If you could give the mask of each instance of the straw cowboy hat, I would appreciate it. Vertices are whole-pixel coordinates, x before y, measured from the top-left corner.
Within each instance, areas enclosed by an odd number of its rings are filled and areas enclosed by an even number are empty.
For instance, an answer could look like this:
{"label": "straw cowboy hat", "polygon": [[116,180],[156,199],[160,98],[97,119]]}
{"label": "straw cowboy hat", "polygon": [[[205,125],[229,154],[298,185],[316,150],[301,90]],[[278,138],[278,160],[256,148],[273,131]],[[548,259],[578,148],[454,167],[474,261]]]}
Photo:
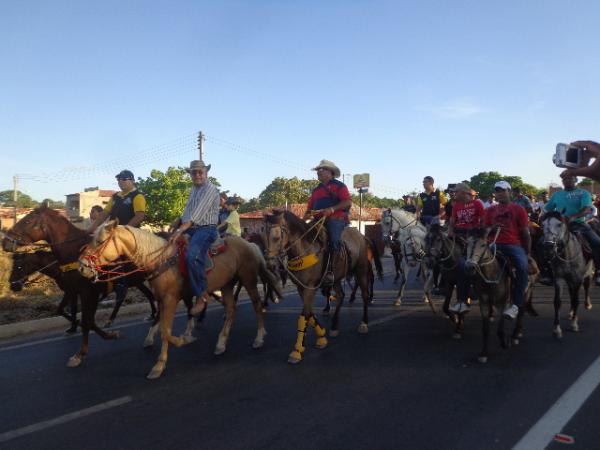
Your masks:
{"label": "straw cowboy hat", "polygon": [[336,178],[340,177],[341,173],[340,169],[332,162],[324,159],[316,166],[311,170],[317,170],[322,168],[330,170],[333,173],[333,177]]}
{"label": "straw cowboy hat", "polygon": [[189,174],[192,170],[204,169],[208,172],[210,170],[211,166],[209,163],[208,167],[202,160],[194,160],[190,162],[190,167],[185,169]]}

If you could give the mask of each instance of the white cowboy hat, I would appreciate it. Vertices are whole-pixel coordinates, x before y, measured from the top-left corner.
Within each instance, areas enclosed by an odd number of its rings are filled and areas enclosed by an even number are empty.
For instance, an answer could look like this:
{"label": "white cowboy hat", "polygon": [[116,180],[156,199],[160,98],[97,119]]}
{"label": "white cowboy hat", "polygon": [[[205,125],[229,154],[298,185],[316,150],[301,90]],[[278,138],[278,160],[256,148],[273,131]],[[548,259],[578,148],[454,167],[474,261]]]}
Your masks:
{"label": "white cowboy hat", "polygon": [[316,166],[311,170],[317,170],[321,168],[324,168],[329,170],[333,173],[333,177],[336,178],[340,177],[341,173],[340,169],[332,162],[324,159]]}

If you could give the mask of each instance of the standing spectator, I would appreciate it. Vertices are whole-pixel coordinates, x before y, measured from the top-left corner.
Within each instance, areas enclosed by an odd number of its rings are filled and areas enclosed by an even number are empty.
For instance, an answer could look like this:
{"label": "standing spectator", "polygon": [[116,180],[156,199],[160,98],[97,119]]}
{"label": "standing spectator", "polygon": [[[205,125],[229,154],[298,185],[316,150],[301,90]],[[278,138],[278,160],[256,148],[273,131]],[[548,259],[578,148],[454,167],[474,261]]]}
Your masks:
{"label": "standing spectator", "polygon": [[486,209],[492,206],[497,204],[496,200],[495,202],[495,197],[493,193],[487,196],[485,202],[484,200],[483,204],[485,208]]}
{"label": "standing spectator", "polygon": [[408,195],[404,195],[403,198],[404,204],[402,207],[402,209],[413,214],[416,213],[416,207],[413,202],[413,198],[412,197]]}

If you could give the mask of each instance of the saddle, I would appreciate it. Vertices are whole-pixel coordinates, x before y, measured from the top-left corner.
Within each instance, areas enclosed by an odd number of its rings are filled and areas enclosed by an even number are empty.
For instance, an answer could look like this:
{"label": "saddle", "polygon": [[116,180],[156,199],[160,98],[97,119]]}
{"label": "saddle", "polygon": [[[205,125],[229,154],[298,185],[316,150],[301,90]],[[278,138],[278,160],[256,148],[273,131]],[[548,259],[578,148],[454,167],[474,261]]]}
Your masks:
{"label": "saddle", "polygon": [[[218,255],[225,252],[227,249],[227,243],[222,237],[218,237],[210,246],[207,252],[205,263],[205,273],[208,274],[214,267],[214,258]],[[186,260],[188,244],[187,240],[178,241],[178,264],[179,270],[182,275],[187,277],[188,274]]]}

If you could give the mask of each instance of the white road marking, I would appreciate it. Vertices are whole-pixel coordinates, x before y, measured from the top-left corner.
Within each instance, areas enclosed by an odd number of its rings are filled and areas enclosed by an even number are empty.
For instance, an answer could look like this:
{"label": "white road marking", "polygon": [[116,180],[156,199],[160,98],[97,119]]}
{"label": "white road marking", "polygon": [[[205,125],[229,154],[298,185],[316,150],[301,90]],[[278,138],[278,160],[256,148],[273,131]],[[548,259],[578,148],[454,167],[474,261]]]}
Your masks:
{"label": "white road marking", "polygon": [[561,432],[562,429],[576,413],[593,392],[600,383],[600,358],[599,356],[575,382],[556,402],[513,448],[513,450],[541,450],[547,447],[552,441],[555,435]]}
{"label": "white road marking", "polygon": [[132,401],[132,397],[126,396],[87,408],[34,424],[0,434],[0,442],[4,442],[65,423],[105,410],[125,404]]}

